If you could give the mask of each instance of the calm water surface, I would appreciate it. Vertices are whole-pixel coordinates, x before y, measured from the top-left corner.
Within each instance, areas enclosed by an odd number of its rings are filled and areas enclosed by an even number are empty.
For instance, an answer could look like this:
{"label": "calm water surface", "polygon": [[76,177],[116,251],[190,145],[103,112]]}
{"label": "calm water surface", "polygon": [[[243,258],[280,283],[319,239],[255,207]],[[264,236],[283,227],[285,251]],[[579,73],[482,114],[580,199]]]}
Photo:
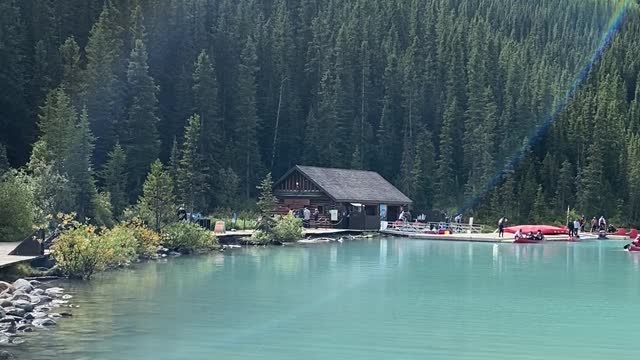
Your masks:
{"label": "calm water surface", "polygon": [[576,359],[637,359],[640,355],[639,339],[640,255],[621,251],[621,242],[562,243],[539,245],[460,243],[394,239],[383,239],[297,247],[244,249],[221,255],[178,259],[141,265],[137,269],[106,274],[89,283],[64,284],[80,308],[73,310],[74,318],[61,320],[56,330],[31,336],[27,345],[17,350],[20,359],[132,359],[143,360],[184,359],[281,359]]}

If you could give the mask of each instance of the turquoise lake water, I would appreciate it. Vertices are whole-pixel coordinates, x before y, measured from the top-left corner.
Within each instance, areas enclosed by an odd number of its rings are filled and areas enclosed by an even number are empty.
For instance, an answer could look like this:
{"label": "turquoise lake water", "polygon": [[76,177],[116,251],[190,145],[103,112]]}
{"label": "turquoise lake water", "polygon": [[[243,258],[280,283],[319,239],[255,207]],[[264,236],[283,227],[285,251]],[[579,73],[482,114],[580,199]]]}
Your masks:
{"label": "turquoise lake water", "polygon": [[17,353],[19,359],[126,359],[149,360],[180,359],[196,360],[213,359],[354,359],[637,359],[640,355],[637,336],[640,331],[640,317],[637,305],[640,300],[640,254],[622,252],[622,242],[604,241],[523,245],[442,242],[401,239],[380,239],[363,241],[276,248],[247,248],[220,255],[174,259],[140,265],[134,270],[111,272],[88,283],[63,284],[81,308],[73,309],[74,318],[60,320],[57,329],[30,336]]}

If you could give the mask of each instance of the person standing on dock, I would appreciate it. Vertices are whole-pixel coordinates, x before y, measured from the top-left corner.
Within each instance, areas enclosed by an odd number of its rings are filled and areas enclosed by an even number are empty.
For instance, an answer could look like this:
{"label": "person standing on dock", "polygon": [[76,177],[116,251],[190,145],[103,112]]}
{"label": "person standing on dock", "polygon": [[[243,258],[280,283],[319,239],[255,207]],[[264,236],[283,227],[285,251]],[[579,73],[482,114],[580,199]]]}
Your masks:
{"label": "person standing on dock", "polygon": [[303,212],[303,227],[308,228],[309,228],[310,221],[311,217],[311,213],[309,209],[305,206]]}
{"label": "person standing on dock", "polygon": [[315,208],[313,215],[315,228],[317,229],[318,228],[319,216],[320,215],[319,210],[318,208]]}
{"label": "person standing on dock", "polygon": [[598,223],[600,230],[605,230],[606,232],[606,227],[607,223],[605,218],[603,217],[605,216],[601,216],[599,219]]}
{"label": "person standing on dock", "polygon": [[504,228],[508,220],[507,218],[503,216],[499,221],[498,223],[499,231],[499,237],[502,238],[504,237]]}
{"label": "person standing on dock", "polygon": [[574,235],[575,237],[579,237],[580,228],[581,228],[580,222],[577,218],[574,222]]}
{"label": "person standing on dock", "polygon": [[573,236],[574,232],[574,222],[568,218],[567,224],[568,232],[569,230],[569,235],[570,237]]}
{"label": "person standing on dock", "polygon": [[596,217],[593,217],[591,221],[591,233],[595,233],[597,229],[597,221]]}

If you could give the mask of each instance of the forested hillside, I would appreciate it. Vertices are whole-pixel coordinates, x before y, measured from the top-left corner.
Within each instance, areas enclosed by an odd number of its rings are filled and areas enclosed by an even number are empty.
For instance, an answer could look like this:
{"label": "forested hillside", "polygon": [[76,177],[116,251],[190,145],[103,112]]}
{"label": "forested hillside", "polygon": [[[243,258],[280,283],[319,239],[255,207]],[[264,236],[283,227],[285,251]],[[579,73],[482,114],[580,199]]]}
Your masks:
{"label": "forested hillside", "polygon": [[[173,175],[181,202],[201,211],[237,206],[241,198],[254,198],[259,180],[269,171],[277,177],[295,164],[374,169],[396,184],[415,200],[417,210],[439,209],[452,211],[473,203],[475,215],[488,222],[503,214],[515,221],[561,220],[569,205],[588,216],[603,215],[640,225],[640,19],[636,5],[628,6],[623,25],[583,86],[548,131],[535,140],[505,178],[496,177],[561,102],[600,43],[624,1],[566,0],[105,0],[0,0],[0,155],[21,171],[8,172],[3,182],[29,184],[40,213],[73,212],[96,219],[109,207],[116,216],[137,199],[152,162],[159,157]],[[490,192],[483,190],[493,181],[497,186]]]}

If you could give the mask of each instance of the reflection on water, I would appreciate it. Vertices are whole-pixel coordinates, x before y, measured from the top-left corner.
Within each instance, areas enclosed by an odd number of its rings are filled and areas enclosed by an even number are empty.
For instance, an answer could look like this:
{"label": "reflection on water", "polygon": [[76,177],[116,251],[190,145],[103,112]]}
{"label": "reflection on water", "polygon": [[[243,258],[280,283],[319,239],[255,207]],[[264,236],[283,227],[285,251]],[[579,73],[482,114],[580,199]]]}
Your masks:
{"label": "reflection on water", "polygon": [[615,359],[638,358],[640,350],[629,346],[624,334],[635,334],[640,327],[632,312],[619,311],[636,302],[640,293],[638,274],[640,255],[621,252],[621,242],[556,243],[527,245],[435,242],[404,239],[384,239],[274,248],[244,248],[224,254],[190,258],[185,257],[143,264],[134,269],[108,273],[90,282],[72,282],[63,284],[79,306],[72,319],[61,320],[56,331],[35,334],[18,350],[20,359],[137,359],[142,360],[187,359],[409,359]]}

